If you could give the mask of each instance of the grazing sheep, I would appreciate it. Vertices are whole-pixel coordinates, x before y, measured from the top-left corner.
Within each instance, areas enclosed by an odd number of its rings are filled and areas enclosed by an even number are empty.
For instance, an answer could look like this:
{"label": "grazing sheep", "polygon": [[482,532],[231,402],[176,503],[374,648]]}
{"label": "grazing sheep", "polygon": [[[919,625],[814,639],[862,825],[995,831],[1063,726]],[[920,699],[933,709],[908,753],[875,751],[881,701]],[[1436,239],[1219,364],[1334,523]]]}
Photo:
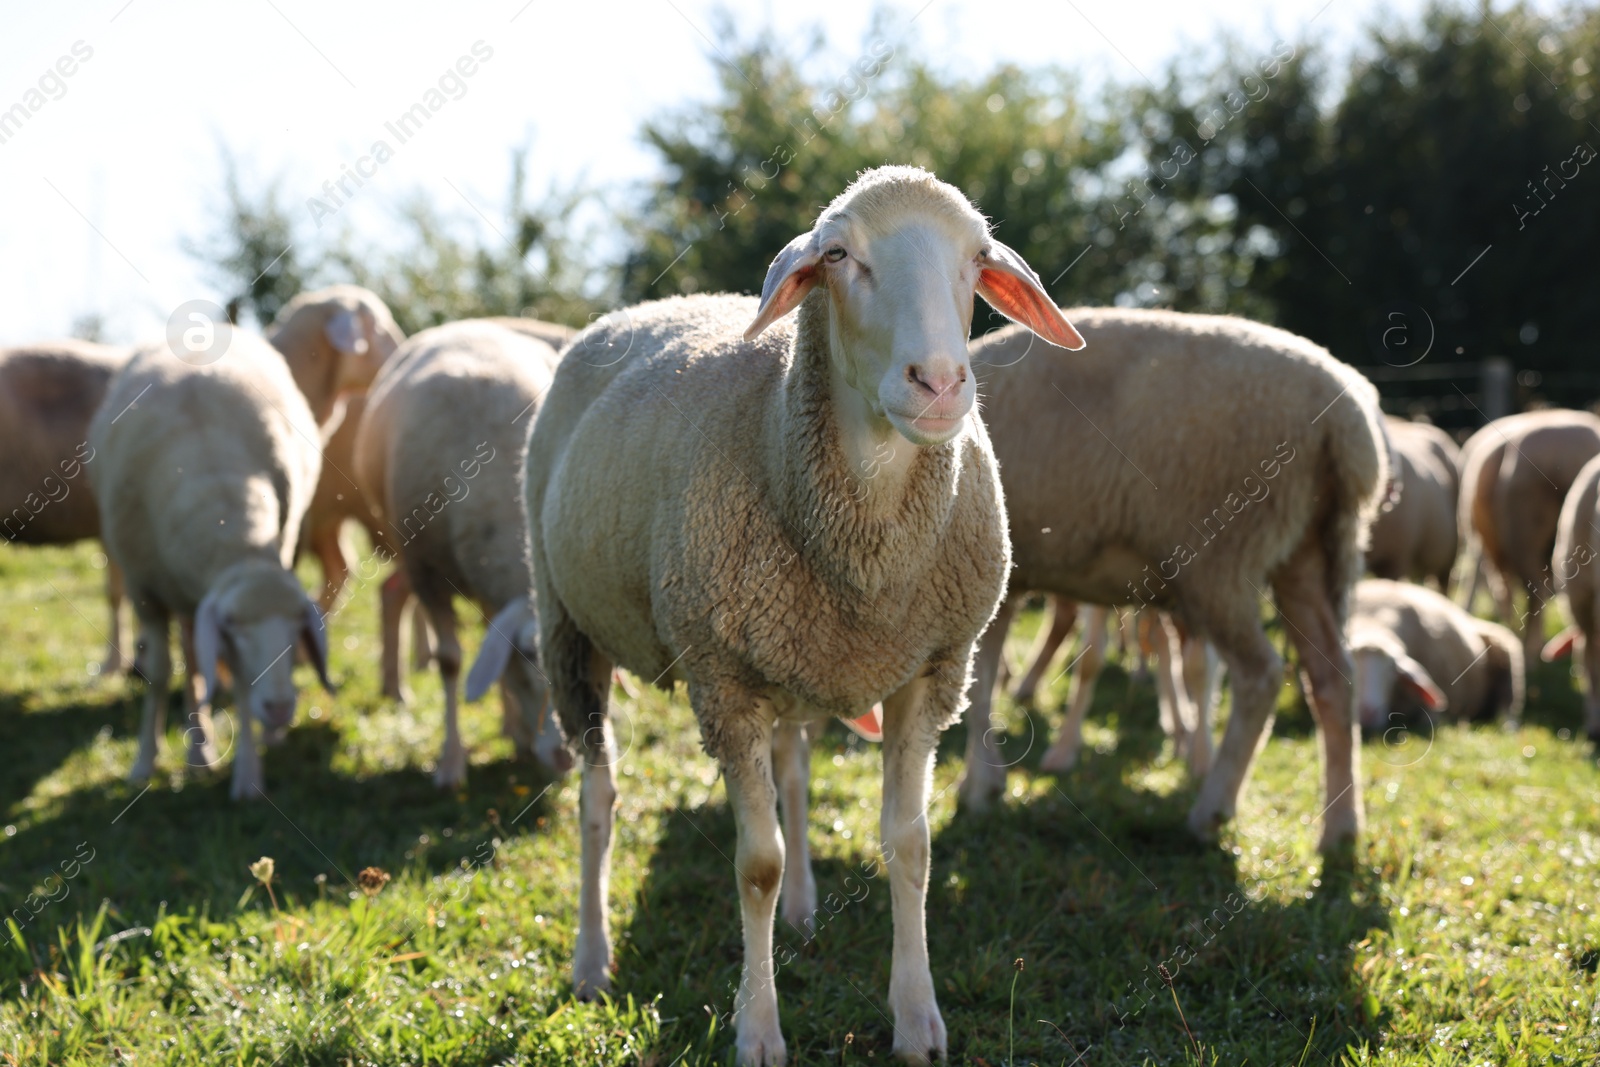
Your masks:
{"label": "grazing sheep", "polygon": [[317,425],[281,356],[261,339],[233,330],[226,353],[215,363],[197,367],[179,360],[163,344],[141,348],[113,380],[88,432],[97,457],[88,469],[99,503],[102,533],[108,552],[122,568],[140,626],[139,667],[147,682],[137,758],[129,779],[143,782],[153,771],[171,676],[168,631],[171,616],[179,617],[188,676],[189,764],[211,766],[217,761],[210,735],[210,706],[216,692],[218,659],[226,660],[235,684],[237,748],[230,794],[237,799],[265,794],[253,723],[259,720],[269,737],[288,728],[296,709],[292,650],[302,640],[324,686],[328,688],[324,620],[289,569],[302,520],[316,484],[320,460]]}
{"label": "grazing sheep", "polygon": [[550,385],[556,355],[547,344],[488,323],[467,321],[429,329],[406,341],[374,382],[355,441],[356,477],[371,493],[410,590],[418,597],[438,637],[436,656],[445,695],[445,739],[434,780],[442,787],[457,787],[466,779],[467,753],[459,732],[457,688],[462,660],[453,600],[457,595],[476,603],[489,623],[484,642],[466,680],[466,699],[473,702],[501,680],[506,727],[521,751],[531,751],[550,768],[564,772],[571,764],[553,716],[548,714],[546,683],[538,661],[539,626],[532,595],[526,515],[521,502],[522,458],[527,432]]}
{"label": "grazing sheep", "polygon": [[1428,711],[1447,711],[1459,721],[1481,721],[1506,711],[1513,722],[1520,717],[1523,703],[1524,652],[1516,636],[1501,625],[1474,617],[1442,594],[1413,583],[1367,578],[1355,586],[1347,625],[1361,725],[1368,730],[1383,730],[1394,715],[1415,704]]}
{"label": "grazing sheep", "polygon": [[1581,468],[1566,498],[1560,514],[1552,562],[1555,589],[1563,596],[1566,614],[1571,624],[1544,647],[1542,657],[1547,663],[1569,654],[1583,656],[1586,733],[1590,740],[1600,743],[1600,584],[1597,580],[1596,556],[1600,554],[1600,455]]}
{"label": "grazing sheep", "polygon": [[[976,416],[967,347],[974,295],[1061,345],[1078,348],[1082,342],[1017,254],[990,238],[986,222],[959,192],[916,168],[888,167],[864,173],[775,258],[758,300],[722,294],[648,303],[589,327],[568,348],[623,353],[609,360],[564,359],[530,439],[527,492],[545,664],[566,733],[583,744],[582,880],[573,983],[588,998],[609,987],[608,879],[616,756],[606,708],[613,663],[659,683],[686,682],[706,751],[720,763],[739,830],[735,855],[746,955],[735,1017],[738,1054],[743,1063],[782,1063],[785,1057],[774,984],[773,922],[787,857],[775,802],[804,802],[805,748],[794,725],[833,716],[856,718],[881,699],[884,775],[881,827],[896,932],[889,988],[897,1054],[922,1063],[947,1045],[928,961],[923,917],[931,851],[926,811],[937,734],[960,713],[974,642],[995,611],[1008,565],[1004,507],[983,423]],[[785,900],[791,921],[808,910]]]}
{"label": "grazing sheep", "polygon": [[1380,513],[1373,524],[1367,558],[1368,569],[1379,578],[1421,580],[1432,577],[1443,591],[1448,592],[1457,554],[1458,535],[1456,519],[1459,473],[1456,463],[1460,452],[1446,434],[1432,426],[1387,416],[1385,424],[1391,445],[1391,474],[1399,494],[1392,507]]}
{"label": "grazing sheep", "polygon": [[266,339],[282,353],[319,426],[327,426],[337,413],[339,400],[348,393],[367,388],[382,365],[405,338],[381,299],[366,289],[350,285],[339,285],[299,294],[282,308],[266,332]]}
{"label": "grazing sheep", "polygon": [[1559,515],[1566,496],[1583,464],[1600,452],[1600,417],[1581,411],[1550,409],[1524,413],[1493,421],[1473,435],[1463,448],[1463,474],[1458,519],[1462,535],[1477,544],[1469,556],[1481,556],[1500,620],[1509,624],[1515,616],[1511,597],[1515,583],[1527,594],[1527,609],[1520,622],[1528,659],[1538,654],[1544,642],[1542,615],[1545,602],[1553,593],[1550,569]]}
{"label": "grazing sheep", "polygon": [[[973,363],[980,369],[985,412],[1006,492],[1014,559],[1011,589],[1050,592],[1093,603],[1151,605],[1170,611],[1185,628],[1215,645],[1232,677],[1232,715],[1188,820],[1193,831],[1206,837],[1232,815],[1281,685],[1281,661],[1261,626],[1259,600],[1270,590],[1296,644],[1321,734],[1328,804],[1320,846],[1326,849],[1359,832],[1362,811],[1343,624],[1347,595],[1361,568],[1361,543],[1385,481],[1386,454],[1374,388],[1364,378],[1306,339],[1240,319],[1130,309],[1069,310],[1090,344],[1083,358],[1068,360],[1014,328],[992,334],[974,344]],[[1004,605],[979,648],[962,797],[969,805],[986,805],[1004,789],[1005,770],[988,724],[995,670],[1010,611]]]}
{"label": "grazing sheep", "polygon": [[[96,457],[88,442],[88,426],[114,373],[128,360],[129,351],[74,339],[18,348],[0,349],[0,480],[0,538],[20,544],[63,544],[100,536],[99,509],[83,471]],[[108,564],[106,587],[110,610],[110,625],[102,673],[118,672],[123,668],[121,616],[124,583],[118,566]]]}

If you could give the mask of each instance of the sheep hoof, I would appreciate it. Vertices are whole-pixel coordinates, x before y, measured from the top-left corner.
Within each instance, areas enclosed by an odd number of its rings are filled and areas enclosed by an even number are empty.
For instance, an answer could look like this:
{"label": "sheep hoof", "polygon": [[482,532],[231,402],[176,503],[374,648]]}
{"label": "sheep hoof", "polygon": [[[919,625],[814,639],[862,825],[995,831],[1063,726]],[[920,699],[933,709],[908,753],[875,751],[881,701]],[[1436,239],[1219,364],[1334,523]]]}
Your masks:
{"label": "sheep hoof", "polygon": [[1067,746],[1057,745],[1049,748],[1041,758],[1039,768],[1041,772],[1058,774],[1069,772],[1075,768],[1078,761],[1079,751],[1077,746]]}
{"label": "sheep hoof", "polygon": [[789,1051],[784,1044],[784,1033],[778,1026],[778,1001],[774,1000],[772,1011],[758,1011],[757,1006],[751,1005],[739,1013],[738,1032],[739,1063],[745,1067],[781,1067],[789,1058]]}
{"label": "sheep hoof", "polygon": [[584,944],[580,943],[575,954],[573,973],[574,992],[577,999],[588,1002],[593,1001],[610,992],[611,984],[609,965],[605,952],[590,952]]}
{"label": "sheep hoof", "polygon": [[1211,804],[1201,801],[1195,804],[1188,817],[1188,825],[1191,832],[1202,842],[1214,842],[1217,838],[1221,826],[1232,819],[1232,812],[1226,812]]}
{"label": "sheep hoof", "polygon": [[266,798],[265,788],[259,780],[251,779],[241,779],[236,777],[230,789],[230,798],[235,801],[251,801]]}
{"label": "sheep hoof", "polygon": [[459,762],[459,766],[452,766],[449,761],[442,761],[434,774],[434,785],[443,790],[452,790],[458,788],[464,784],[466,777],[465,761],[464,756]]}
{"label": "sheep hoof", "polygon": [[1340,810],[1336,809],[1325,815],[1323,831],[1317,846],[1318,852],[1325,855],[1347,849],[1360,834],[1360,819],[1352,809]]}
{"label": "sheep hoof", "polygon": [[986,812],[992,808],[1005,789],[1005,782],[1003,772],[997,781],[988,780],[988,775],[973,774],[970,767],[963,775],[958,788],[958,799],[961,807],[973,812]]}
{"label": "sheep hoof", "polygon": [[218,764],[219,757],[215,746],[210,740],[200,744],[189,744],[187,751],[187,766],[192,769],[203,770],[213,770]]}
{"label": "sheep hoof", "polygon": [[138,759],[129,772],[126,780],[131,784],[141,785],[147,782],[152,776],[154,771],[153,760]]}
{"label": "sheep hoof", "polygon": [[813,875],[807,869],[802,879],[795,879],[795,884],[786,886],[781,896],[782,915],[788,923],[808,939],[814,934],[817,915],[817,891]]}
{"label": "sheep hoof", "polygon": [[947,1032],[931,990],[922,1002],[894,1010],[894,1039],[891,1053],[905,1062],[920,1065],[947,1058]]}
{"label": "sheep hoof", "polygon": [[1033,707],[1036,695],[1035,687],[1029,686],[1027,687],[1019,687],[1012,695],[1012,699],[1015,704],[1025,707]]}

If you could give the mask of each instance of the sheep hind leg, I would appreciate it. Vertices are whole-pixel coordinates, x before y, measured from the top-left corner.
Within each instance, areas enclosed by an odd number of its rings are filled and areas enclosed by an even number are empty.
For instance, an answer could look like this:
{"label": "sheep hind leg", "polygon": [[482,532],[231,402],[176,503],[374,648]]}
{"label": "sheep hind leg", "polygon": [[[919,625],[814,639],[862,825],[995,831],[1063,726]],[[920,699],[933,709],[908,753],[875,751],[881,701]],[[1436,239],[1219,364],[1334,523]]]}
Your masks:
{"label": "sheep hind leg", "polygon": [[[387,698],[408,704],[412,701],[412,694],[405,682],[400,665],[402,657],[400,638],[403,628],[403,617],[412,595],[410,581],[402,565],[397,565],[393,572],[379,586],[380,614],[381,664],[380,668],[382,695]],[[420,607],[412,605],[413,618],[421,614]]]}
{"label": "sheep hind leg", "polygon": [[552,590],[545,586],[539,590],[543,666],[549,678],[551,699],[568,740],[577,746],[582,760],[580,794],[581,878],[578,926],[573,963],[573,991],[580,1000],[593,1000],[611,988],[611,943],[609,931],[609,875],[616,799],[615,766],[618,757],[607,707],[613,666],[577,628]]}
{"label": "sheep hind leg", "polygon": [[1166,612],[1159,612],[1157,621],[1155,637],[1156,676],[1160,721],[1164,734],[1173,740],[1175,758],[1188,759],[1192,716],[1187,705],[1186,680],[1183,675],[1182,639],[1176,622]]}
{"label": "sheep hind leg", "polygon": [[1359,760],[1360,754],[1359,725],[1353,712],[1353,664],[1344,643],[1343,626],[1329,592],[1329,583],[1321,553],[1308,553],[1292,560],[1274,580],[1275,600],[1296,648],[1303,675],[1303,686],[1320,730],[1325,785],[1323,827],[1318,849],[1327,853],[1360,834],[1363,818]]}
{"label": "sheep hind leg", "polygon": [[1023,677],[1013,691],[1013,698],[1017,703],[1026,705],[1034,703],[1039,685],[1053,664],[1057,653],[1070,635],[1076,623],[1078,610],[1076,602],[1058,596],[1050,596],[1049,601],[1049,620],[1029,654],[1029,665]]}
{"label": "sheep hind leg", "polygon": [[164,615],[141,613],[137,658],[138,667],[146,683],[139,734],[138,754],[128,776],[130,783],[144,783],[154,774],[159,739],[164,731],[165,716],[172,671],[170,651],[168,618]]}
{"label": "sheep hind leg", "polygon": [[[1261,626],[1256,597],[1248,594],[1229,603],[1203,604],[1192,601],[1185,605],[1197,630],[1210,636],[1232,676],[1232,706],[1225,731],[1188,818],[1189,829],[1204,840],[1214,839],[1220,824],[1232,819],[1256,755],[1268,735],[1283,664]],[[1217,588],[1231,588],[1219,582]]]}
{"label": "sheep hind leg", "polygon": [[[709,694],[695,686],[690,695],[700,721],[716,723],[726,728],[718,731],[720,761],[737,829],[735,860],[745,955],[735,1009],[735,1040],[740,1064],[764,1066],[785,1063],[786,1047],[781,1031],[775,981],[774,920],[785,867],[785,843],[778,816],[772,761],[775,722],[770,704],[727,692]],[[759,711],[751,715],[752,703]]]}
{"label": "sheep hind leg", "polygon": [[468,763],[466,748],[459,729],[459,680],[462,658],[453,603],[449,596],[430,591],[423,599],[434,629],[439,635],[437,660],[444,696],[444,740],[434,777],[435,784],[442,789],[456,788],[465,783]]}
{"label": "sheep hind leg", "polygon": [[1002,603],[980,641],[974,663],[974,673],[969,706],[965,714],[967,733],[965,766],[958,788],[958,796],[962,805],[974,811],[986,810],[1004,793],[1007,766],[999,750],[992,724],[992,710],[999,666],[1015,603],[1008,599]]}
{"label": "sheep hind leg", "polygon": [[816,884],[810,858],[807,833],[810,756],[807,728],[804,724],[780,722],[773,733],[772,759],[779,792],[785,844],[785,868],[780,900],[784,919],[809,939],[815,932],[817,903]]}
{"label": "sheep hind leg", "polygon": [[1186,757],[1191,774],[1197,781],[1209,770],[1213,756],[1213,742],[1211,734],[1212,713],[1220,674],[1219,658],[1213,646],[1202,635],[1184,632],[1181,639],[1182,661],[1182,675],[1192,716]]}
{"label": "sheep hind leg", "polygon": [[107,557],[106,594],[109,610],[109,632],[106,654],[100,668],[100,676],[105,677],[121,672],[128,665],[123,653],[122,605],[125,599],[125,582],[121,568]]}
{"label": "sheep hind leg", "polygon": [[1109,608],[1096,606],[1086,614],[1083,634],[1084,648],[1077,659],[1068,711],[1056,740],[1039,761],[1041,771],[1058,773],[1070,770],[1077,764],[1082,744],[1082,729],[1096,689],[1098,676],[1103,665],[1108,638]]}
{"label": "sheep hind leg", "polygon": [[947,1033],[938,1006],[930,968],[926,932],[926,898],[930,872],[931,843],[927,812],[940,713],[929,706],[936,701],[954,701],[960,694],[943,691],[939,684],[943,671],[938,668],[915,679],[884,701],[884,775],[880,833],[890,885],[893,937],[889,1000],[893,1016],[893,1054],[918,1065],[947,1055]]}

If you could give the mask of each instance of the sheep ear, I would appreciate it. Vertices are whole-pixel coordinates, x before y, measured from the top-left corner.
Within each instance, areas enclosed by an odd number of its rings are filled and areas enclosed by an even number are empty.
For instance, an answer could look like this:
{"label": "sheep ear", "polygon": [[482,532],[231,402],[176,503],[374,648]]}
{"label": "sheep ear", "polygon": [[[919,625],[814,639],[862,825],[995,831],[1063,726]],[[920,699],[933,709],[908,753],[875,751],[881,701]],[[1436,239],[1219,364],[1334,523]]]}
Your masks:
{"label": "sheep ear", "polygon": [[1075,351],[1085,347],[1085,341],[1047,294],[1038,276],[1019,254],[1001,242],[991,240],[986,255],[979,260],[982,266],[977,292],[996,310],[1008,318],[1026,327],[1045,340],[1060,347]]}
{"label": "sheep ear", "polygon": [[329,318],[324,327],[325,337],[334,348],[345,355],[363,355],[368,351],[369,345],[359,313],[348,309],[341,309]]}
{"label": "sheep ear", "polygon": [[813,231],[796,237],[776,257],[770,267],[763,285],[757,317],[743,334],[745,341],[754,340],[773,323],[794,309],[815,286],[820,279],[821,254]]}
{"label": "sheep ear", "polygon": [[1541,652],[1541,659],[1548,663],[1572,654],[1579,631],[1574,627],[1568,627],[1552,638],[1543,648]]}
{"label": "sheep ear", "polygon": [[328,652],[326,626],[321,612],[317,605],[307,598],[303,607],[303,617],[302,638],[313,666],[323,687],[330,695],[336,693],[336,688],[329,678],[327,663]]}
{"label": "sheep ear", "polygon": [[882,703],[875,705],[866,713],[854,719],[845,719],[841,716],[840,721],[853,732],[865,740],[870,742],[881,743],[883,739],[882,724]]}
{"label": "sheep ear", "polygon": [[489,623],[477,656],[469,671],[466,681],[464,695],[467,702],[474,702],[482,698],[494,683],[502,677],[510,661],[519,627],[518,616],[525,606],[522,601],[514,600],[499,611]]}
{"label": "sheep ear", "polygon": [[1415,697],[1429,711],[1445,711],[1448,707],[1448,699],[1432,678],[1428,671],[1420,663],[1408,656],[1400,656],[1395,659],[1398,679],[1403,687]]}
{"label": "sheep ear", "polygon": [[218,687],[217,666],[221,651],[221,611],[214,592],[208,592],[202,599],[195,613],[193,631],[193,651],[197,663],[190,665],[191,671],[198,670],[203,680],[204,690],[201,699],[201,704],[210,705],[215,701]]}

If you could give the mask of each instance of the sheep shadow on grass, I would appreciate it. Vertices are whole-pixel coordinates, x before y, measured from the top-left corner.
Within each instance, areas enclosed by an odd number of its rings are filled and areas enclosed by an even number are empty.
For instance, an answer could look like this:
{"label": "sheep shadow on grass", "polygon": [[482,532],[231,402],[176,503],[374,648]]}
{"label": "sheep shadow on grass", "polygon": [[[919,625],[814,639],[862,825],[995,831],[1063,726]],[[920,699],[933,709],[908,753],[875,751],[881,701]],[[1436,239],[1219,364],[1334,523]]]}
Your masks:
{"label": "sheep shadow on grass", "polygon": [[[1331,1056],[1377,1033],[1363,1012],[1367,992],[1352,964],[1353,946],[1388,923],[1369,873],[1348,861],[1331,863],[1302,890],[1241,875],[1239,856],[1221,846],[1197,844],[1182,828],[1188,796],[1127,787],[1121,762],[1108,757],[1088,761],[1070,780],[975,819],[936,799],[927,920],[932,969],[954,1061],[1071,1063],[1091,1046],[1086,1062],[1181,1062],[1188,1042],[1157,966],[1167,964],[1190,1029],[1225,1062],[1297,1062],[1316,1017],[1315,1051]],[[844,794],[832,784],[827,754],[838,739],[835,727],[814,745],[811,830],[819,908],[813,929],[797,930],[779,916],[774,940],[781,1019],[792,1062],[887,1058],[894,1036],[887,1003],[893,937],[889,886],[874,858],[877,791],[861,779]],[[655,1050],[664,1062],[687,1051],[686,1063],[721,1062],[728,1055],[742,956],[732,817],[720,786],[701,807],[665,811],[636,898],[617,929],[615,994],[658,1001],[663,1027]],[[1261,844],[1278,864],[1303,864],[1295,846]],[[846,841],[831,818],[840,807],[858,833]],[[952,786],[956,767],[939,765],[934,793]],[[860,815],[849,815],[864,794],[869,802]]]}

